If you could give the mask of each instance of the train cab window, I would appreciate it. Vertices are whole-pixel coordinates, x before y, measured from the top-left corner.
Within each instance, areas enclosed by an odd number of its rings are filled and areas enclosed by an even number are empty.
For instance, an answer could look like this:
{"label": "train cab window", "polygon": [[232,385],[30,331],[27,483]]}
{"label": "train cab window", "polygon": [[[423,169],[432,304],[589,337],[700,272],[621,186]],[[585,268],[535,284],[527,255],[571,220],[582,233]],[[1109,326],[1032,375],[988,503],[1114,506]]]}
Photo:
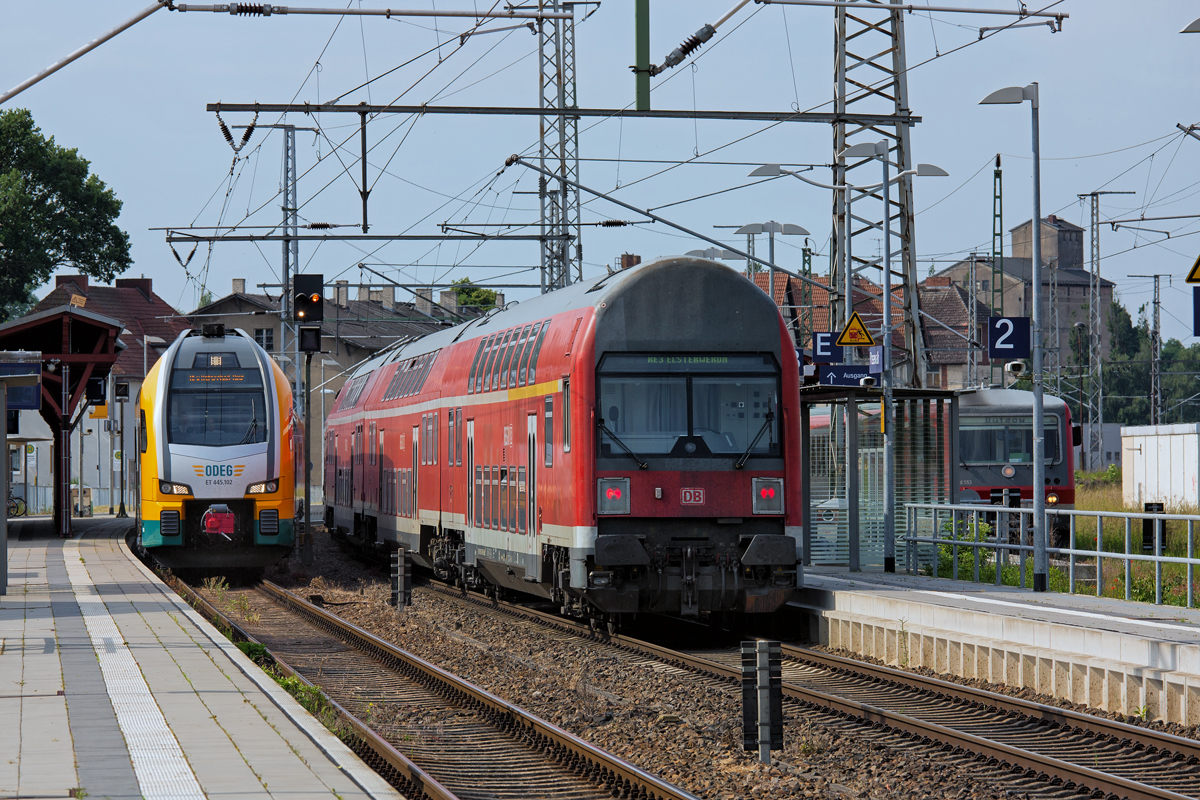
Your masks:
{"label": "train cab window", "polygon": [[530,385],[536,383],[536,370],[539,357],[549,326],[549,322],[545,322],[542,327],[535,344],[530,358],[527,381]]}
{"label": "train cab window", "polygon": [[[1033,427],[1033,416],[975,416],[961,415],[960,420],[960,457],[965,464],[1016,464],[1032,462]],[[1057,464],[1061,459],[1060,439],[1061,435],[1057,417],[1048,414],[1045,418],[1045,459],[1047,464]]]}
{"label": "train cab window", "polygon": [[521,357],[520,366],[519,378],[518,382],[521,387],[533,382],[532,377],[528,373],[529,360],[532,352],[533,346],[542,323],[537,323],[534,326],[525,343]]}
{"label": "train cab window", "polygon": [[146,414],[144,409],[140,410],[139,435],[140,449],[141,453],[146,453],[148,445],[147,438],[147,429]]}
{"label": "train cab window", "polygon": [[564,453],[570,452],[571,448],[571,409],[570,382],[569,378],[563,378],[563,401],[562,424],[562,448]]}
{"label": "train cab window", "polygon": [[781,420],[778,413],[779,371],[771,355],[715,354],[693,355],[657,354],[611,354],[604,356],[599,369],[598,406],[604,424],[599,431],[599,458],[628,459],[630,451],[640,458],[647,456],[668,456],[689,458],[779,456]]}
{"label": "train cab window", "polygon": [[518,378],[520,371],[520,363],[522,355],[529,337],[529,333],[531,329],[532,325],[526,325],[517,339],[516,345],[513,350],[513,354],[509,364],[508,385],[510,388],[518,386]]}
{"label": "train cab window", "polygon": [[544,431],[543,435],[544,441],[545,467],[553,467],[553,395],[547,395],[544,400]]}

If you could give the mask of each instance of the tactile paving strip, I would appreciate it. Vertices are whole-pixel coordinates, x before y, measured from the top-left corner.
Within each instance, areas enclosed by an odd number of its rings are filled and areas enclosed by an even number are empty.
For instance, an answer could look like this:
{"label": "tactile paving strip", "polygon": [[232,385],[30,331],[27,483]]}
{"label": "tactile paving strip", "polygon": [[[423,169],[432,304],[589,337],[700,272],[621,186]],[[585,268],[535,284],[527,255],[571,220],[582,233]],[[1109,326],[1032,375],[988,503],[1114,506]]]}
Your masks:
{"label": "tactile paving strip", "polygon": [[146,800],[204,800],[205,796],[173,733],[169,727],[128,647],[79,558],[77,539],[66,542],[66,570],[99,662],[102,674],[119,726],[126,741],[140,789]]}

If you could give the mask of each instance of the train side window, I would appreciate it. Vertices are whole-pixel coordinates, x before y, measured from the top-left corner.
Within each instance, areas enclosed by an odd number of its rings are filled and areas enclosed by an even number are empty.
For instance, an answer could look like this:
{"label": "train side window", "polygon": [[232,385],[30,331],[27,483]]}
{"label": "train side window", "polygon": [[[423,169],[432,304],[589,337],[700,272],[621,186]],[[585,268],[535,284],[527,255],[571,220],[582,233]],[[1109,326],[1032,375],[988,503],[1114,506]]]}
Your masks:
{"label": "train side window", "polygon": [[493,334],[486,339],[486,343],[480,368],[476,376],[474,389],[475,393],[485,391],[484,380],[487,372],[487,368],[491,358],[493,350],[493,345],[498,334]]}
{"label": "train side window", "polygon": [[429,422],[431,427],[430,438],[432,442],[432,463],[436,465],[438,462],[439,446],[440,442],[439,425],[440,416],[435,412],[430,414],[430,418]]}
{"label": "train side window", "polygon": [[532,384],[536,383],[536,371],[541,349],[549,327],[549,322],[543,323],[543,325],[533,349],[530,359],[528,374],[528,383]]}
{"label": "train side window", "polygon": [[492,528],[491,519],[491,501],[492,503],[491,478],[492,468],[486,465],[483,469],[483,492],[482,500],[485,511],[484,516],[484,527]]}
{"label": "train side window", "polygon": [[517,475],[510,467],[509,474],[509,484],[507,496],[508,500],[508,530],[511,532],[516,532],[517,528],[518,506],[517,489]]}
{"label": "train side window", "polygon": [[474,514],[474,524],[477,528],[482,527],[483,487],[483,466],[476,466],[474,479],[475,487]]}
{"label": "train side window", "polygon": [[532,382],[532,376],[528,375],[528,368],[529,360],[536,337],[541,327],[542,323],[537,323],[533,327],[526,341],[521,357],[519,379],[519,385],[524,386]]}
{"label": "train side window", "polygon": [[455,437],[456,433],[454,409],[447,409],[447,416],[448,420],[447,429],[447,466],[454,467]]}
{"label": "train side window", "polygon": [[526,325],[517,338],[509,366],[508,379],[508,387],[513,388],[518,385],[518,381],[520,361],[532,326]]}
{"label": "train side window", "polygon": [[500,489],[500,519],[499,530],[504,531],[509,531],[508,522],[509,500],[508,492],[509,484],[508,469],[502,469],[500,481],[499,485]]}
{"label": "train side window", "polygon": [[497,347],[497,356],[492,362],[488,377],[490,384],[490,389],[495,390],[499,388],[500,382],[500,373],[504,355],[507,351],[508,347],[511,342],[513,331],[511,330],[505,333],[503,340]]}
{"label": "train side window", "polygon": [[147,429],[146,414],[144,409],[140,409],[139,433],[140,449],[141,453],[146,453],[148,445],[147,442]]}
{"label": "train side window", "polygon": [[562,448],[564,453],[569,453],[571,449],[571,409],[570,382],[569,378],[563,378],[562,440]]}
{"label": "train side window", "polygon": [[420,464],[423,466],[427,464],[427,446],[426,423],[426,415],[422,415],[420,426],[420,443],[419,447],[420,451]]}
{"label": "train side window", "polygon": [[369,425],[368,437],[369,436],[368,444],[369,462],[372,466],[377,463],[376,432],[376,423],[372,422]]}
{"label": "train side window", "polygon": [[475,380],[480,364],[487,338],[482,336],[470,370],[467,388],[469,394],[474,393],[475,384]]}
{"label": "train side window", "polygon": [[553,395],[546,395],[544,403],[544,441],[545,467],[553,467]]}
{"label": "train side window", "polygon": [[455,466],[462,467],[463,436],[462,408],[458,407],[454,412],[456,421],[455,430],[455,455],[454,460]]}
{"label": "train side window", "polygon": [[492,492],[492,501],[490,506],[491,522],[491,528],[495,531],[499,526],[500,486],[499,481],[499,467],[493,465],[492,470],[491,490]]}
{"label": "train side window", "polygon": [[520,465],[517,469],[517,528],[519,533],[524,534],[528,531],[526,523],[527,519],[526,507],[527,501],[526,476],[526,468]]}

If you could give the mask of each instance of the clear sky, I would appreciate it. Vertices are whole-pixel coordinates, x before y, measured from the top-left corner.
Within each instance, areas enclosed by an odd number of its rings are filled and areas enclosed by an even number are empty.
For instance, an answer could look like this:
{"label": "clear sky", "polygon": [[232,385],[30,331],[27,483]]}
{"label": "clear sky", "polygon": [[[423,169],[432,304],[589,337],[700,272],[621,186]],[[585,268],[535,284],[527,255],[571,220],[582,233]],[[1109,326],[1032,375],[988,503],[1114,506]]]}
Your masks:
{"label": "clear sky", "polygon": [[[220,297],[239,276],[250,284],[279,282],[280,244],[201,246],[184,270],[154,227],[227,224],[272,225],[280,219],[281,135],[260,128],[236,162],[206,102],[382,102],[535,106],[537,102],[537,40],[526,28],[475,36],[459,46],[467,20],[278,16],[259,18],[162,10],[5,105],[29,108],[45,134],[79,151],[125,203],[119,223],[132,236],[134,265],[128,274],[154,277],[156,291],[183,311],[195,307],[202,283]],[[991,247],[992,161],[1003,153],[1006,229],[1028,219],[1032,208],[1029,106],[978,106],[992,89],[1039,81],[1042,101],[1042,211],[1087,226],[1087,211],[1076,195],[1101,189],[1137,192],[1103,198],[1102,219],[1200,214],[1200,143],[1174,127],[1197,122],[1199,36],[1177,33],[1200,14],[1200,5],[1179,0],[1130,4],[1104,0],[1063,0],[1052,7],[1070,15],[1059,34],[1044,26],[1013,29],[979,41],[979,27],[1013,23],[1010,17],[915,12],[906,16],[911,110],[924,119],[911,133],[915,160],[941,165],[951,177],[919,179],[915,188],[920,269]],[[818,165],[814,177],[828,182],[833,138],[827,125],[585,119],[581,123],[582,182],[641,208],[658,207],[671,220],[742,243],[720,226],[777,219],[812,230],[816,271],[827,270],[830,194],[787,178],[687,202],[691,198],[746,184],[752,165],[771,162]],[[437,234],[441,223],[536,222],[536,175],[518,166],[502,171],[506,156],[536,148],[537,118],[424,116],[380,118],[369,125],[372,233]],[[828,110],[833,91],[833,9],[749,4],[692,61],[654,80],[653,105],[669,109]],[[537,243],[402,243],[369,246],[334,243],[300,246],[303,269],[359,282],[362,261],[406,283],[455,278],[536,284]],[[1101,226],[1102,270],[1133,315],[1151,299],[1151,281],[1127,275],[1163,273],[1164,334],[1191,343],[1191,291],[1182,281],[1200,250],[1200,218],[1145,222],[1143,232]],[[4,0],[0,87],[9,88],[145,7],[150,0]],[[299,116],[285,121],[321,131],[297,133],[302,221],[353,224],[360,220],[357,115]],[[633,102],[632,0],[605,0],[577,29],[580,106],[621,107]],[[623,251],[651,257],[708,246],[659,225],[584,231],[585,274],[596,274]],[[655,0],[652,5],[652,57],[657,63],[687,35],[732,7],[733,0]],[[584,221],[632,216],[611,204],[585,197]],[[408,0],[405,8],[486,8],[484,0]],[[799,268],[801,237],[780,237],[779,264]],[[1010,0],[957,0],[962,7],[1016,7]],[[228,125],[247,124],[251,115],[228,114]],[[304,0],[304,6],[338,5],[346,0]]]}

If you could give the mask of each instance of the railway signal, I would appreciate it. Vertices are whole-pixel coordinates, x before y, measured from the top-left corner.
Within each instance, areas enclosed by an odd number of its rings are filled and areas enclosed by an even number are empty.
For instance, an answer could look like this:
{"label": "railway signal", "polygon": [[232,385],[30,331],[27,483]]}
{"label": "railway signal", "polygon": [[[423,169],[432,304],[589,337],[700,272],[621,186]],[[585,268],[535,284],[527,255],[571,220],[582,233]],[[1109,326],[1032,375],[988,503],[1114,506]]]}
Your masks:
{"label": "railway signal", "polygon": [[297,322],[319,322],[323,320],[323,274],[301,274],[297,273],[294,277],[294,284],[295,294],[293,310],[293,320]]}

